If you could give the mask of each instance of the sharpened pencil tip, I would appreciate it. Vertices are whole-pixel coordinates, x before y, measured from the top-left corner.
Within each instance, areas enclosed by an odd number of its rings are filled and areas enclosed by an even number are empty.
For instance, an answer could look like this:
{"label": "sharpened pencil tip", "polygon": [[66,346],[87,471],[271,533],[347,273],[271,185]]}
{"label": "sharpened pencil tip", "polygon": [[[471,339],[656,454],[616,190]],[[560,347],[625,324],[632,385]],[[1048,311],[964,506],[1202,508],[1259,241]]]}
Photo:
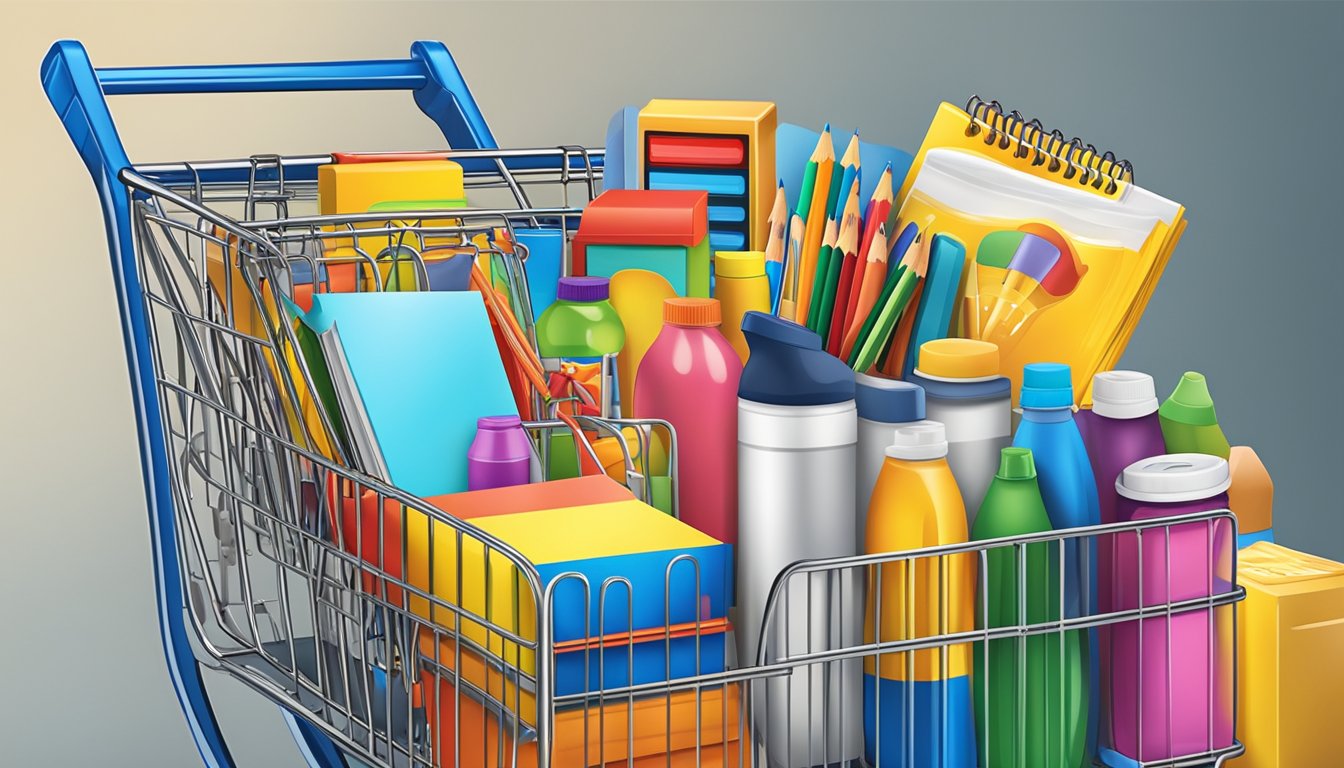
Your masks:
{"label": "sharpened pencil tip", "polygon": [[859,130],[857,127],[852,134],[857,137],[859,134]]}
{"label": "sharpened pencil tip", "polygon": [[884,172],[888,172],[891,171],[892,167],[892,162],[888,161],[885,166]]}
{"label": "sharpened pencil tip", "polygon": [[824,126],[823,133],[829,133],[831,130],[831,126],[829,122],[827,122]]}

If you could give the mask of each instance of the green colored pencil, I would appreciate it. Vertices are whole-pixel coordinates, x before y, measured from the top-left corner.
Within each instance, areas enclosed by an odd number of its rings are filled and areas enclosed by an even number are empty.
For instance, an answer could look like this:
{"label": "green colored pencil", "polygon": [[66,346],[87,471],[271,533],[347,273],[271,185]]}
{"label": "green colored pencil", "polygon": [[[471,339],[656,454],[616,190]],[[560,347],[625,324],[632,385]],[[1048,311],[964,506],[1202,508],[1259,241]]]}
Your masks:
{"label": "green colored pencil", "polygon": [[871,367],[877,359],[883,347],[889,339],[901,315],[906,308],[913,293],[917,280],[915,269],[906,269],[887,304],[882,309],[871,334],[863,344],[853,368],[861,373]]}
{"label": "green colored pencil", "polygon": [[908,269],[907,264],[901,263],[887,275],[887,279],[875,303],[863,323],[847,361],[851,368],[855,368],[864,344],[871,335],[883,308],[887,304],[904,274]]}
{"label": "green colored pencil", "polygon": [[824,148],[830,141],[830,126],[828,122],[824,128],[817,145],[805,168],[803,178],[794,213],[805,223],[812,202],[819,163],[826,159]]}

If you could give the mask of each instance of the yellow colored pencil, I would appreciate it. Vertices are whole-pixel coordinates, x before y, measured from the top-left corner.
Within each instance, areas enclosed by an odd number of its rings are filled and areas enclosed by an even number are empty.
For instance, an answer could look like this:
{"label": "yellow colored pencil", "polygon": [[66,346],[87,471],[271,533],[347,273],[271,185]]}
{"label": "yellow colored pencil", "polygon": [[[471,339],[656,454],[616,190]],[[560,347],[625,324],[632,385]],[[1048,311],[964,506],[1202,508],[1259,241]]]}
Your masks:
{"label": "yellow colored pencil", "polygon": [[809,308],[816,265],[827,220],[828,194],[836,167],[834,147],[829,125],[822,132],[809,162],[816,162],[817,168],[811,202],[804,224],[805,228],[797,272],[796,308],[794,316],[787,318],[796,322],[805,321]]}

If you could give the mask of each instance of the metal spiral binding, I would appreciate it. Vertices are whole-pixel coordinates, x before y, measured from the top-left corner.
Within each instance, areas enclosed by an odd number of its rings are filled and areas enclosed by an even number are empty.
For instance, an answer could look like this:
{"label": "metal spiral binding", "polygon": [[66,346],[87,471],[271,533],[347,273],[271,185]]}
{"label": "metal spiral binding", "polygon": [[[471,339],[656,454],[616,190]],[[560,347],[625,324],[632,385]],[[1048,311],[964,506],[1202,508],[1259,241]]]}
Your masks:
{"label": "metal spiral binding", "polygon": [[1012,151],[1015,158],[1024,159],[1031,155],[1031,166],[1036,167],[1049,163],[1047,172],[1060,174],[1061,178],[1100,190],[1104,185],[1106,195],[1117,191],[1119,181],[1134,182],[1133,166],[1128,160],[1120,159],[1111,151],[1103,151],[1077,137],[1066,139],[1063,133],[1057,130],[1046,131],[1039,118],[1026,119],[1018,110],[1007,111],[997,100],[986,100],[974,94],[969,100],[965,109],[970,118],[966,131],[968,138],[984,133],[985,145]]}

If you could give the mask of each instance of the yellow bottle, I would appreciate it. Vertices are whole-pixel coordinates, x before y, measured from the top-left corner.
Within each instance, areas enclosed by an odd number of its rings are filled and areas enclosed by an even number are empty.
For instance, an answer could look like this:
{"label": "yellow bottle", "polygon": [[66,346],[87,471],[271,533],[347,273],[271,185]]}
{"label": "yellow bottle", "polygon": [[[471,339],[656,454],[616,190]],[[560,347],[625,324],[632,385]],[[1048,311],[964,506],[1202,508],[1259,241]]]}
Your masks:
{"label": "yellow bottle", "polygon": [[764,253],[759,251],[732,252],[718,251],[714,258],[715,285],[714,296],[721,304],[722,317],[721,332],[737,353],[745,366],[749,355],[749,350],[741,328],[743,316],[749,311],[770,312],[769,282],[765,272]]}
{"label": "yellow bottle", "polygon": [[[879,663],[872,657],[865,658],[865,738],[867,761],[876,765],[939,765],[948,768],[972,768],[976,764],[973,713],[970,686],[972,647],[964,643],[947,649],[933,649],[908,653],[883,653]],[[943,424],[926,421],[897,428],[870,501],[864,544],[868,553],[885,553],[967,542],[968,532],[963,500],[946,458],[948,448]],[[910,640],[973,630],[974,626],[975,561],[972,555],[960,554],[886,563],[870,568],[865,625],[865,643]],[[914,752],[915,763],[902,762],[903,757]]]}

